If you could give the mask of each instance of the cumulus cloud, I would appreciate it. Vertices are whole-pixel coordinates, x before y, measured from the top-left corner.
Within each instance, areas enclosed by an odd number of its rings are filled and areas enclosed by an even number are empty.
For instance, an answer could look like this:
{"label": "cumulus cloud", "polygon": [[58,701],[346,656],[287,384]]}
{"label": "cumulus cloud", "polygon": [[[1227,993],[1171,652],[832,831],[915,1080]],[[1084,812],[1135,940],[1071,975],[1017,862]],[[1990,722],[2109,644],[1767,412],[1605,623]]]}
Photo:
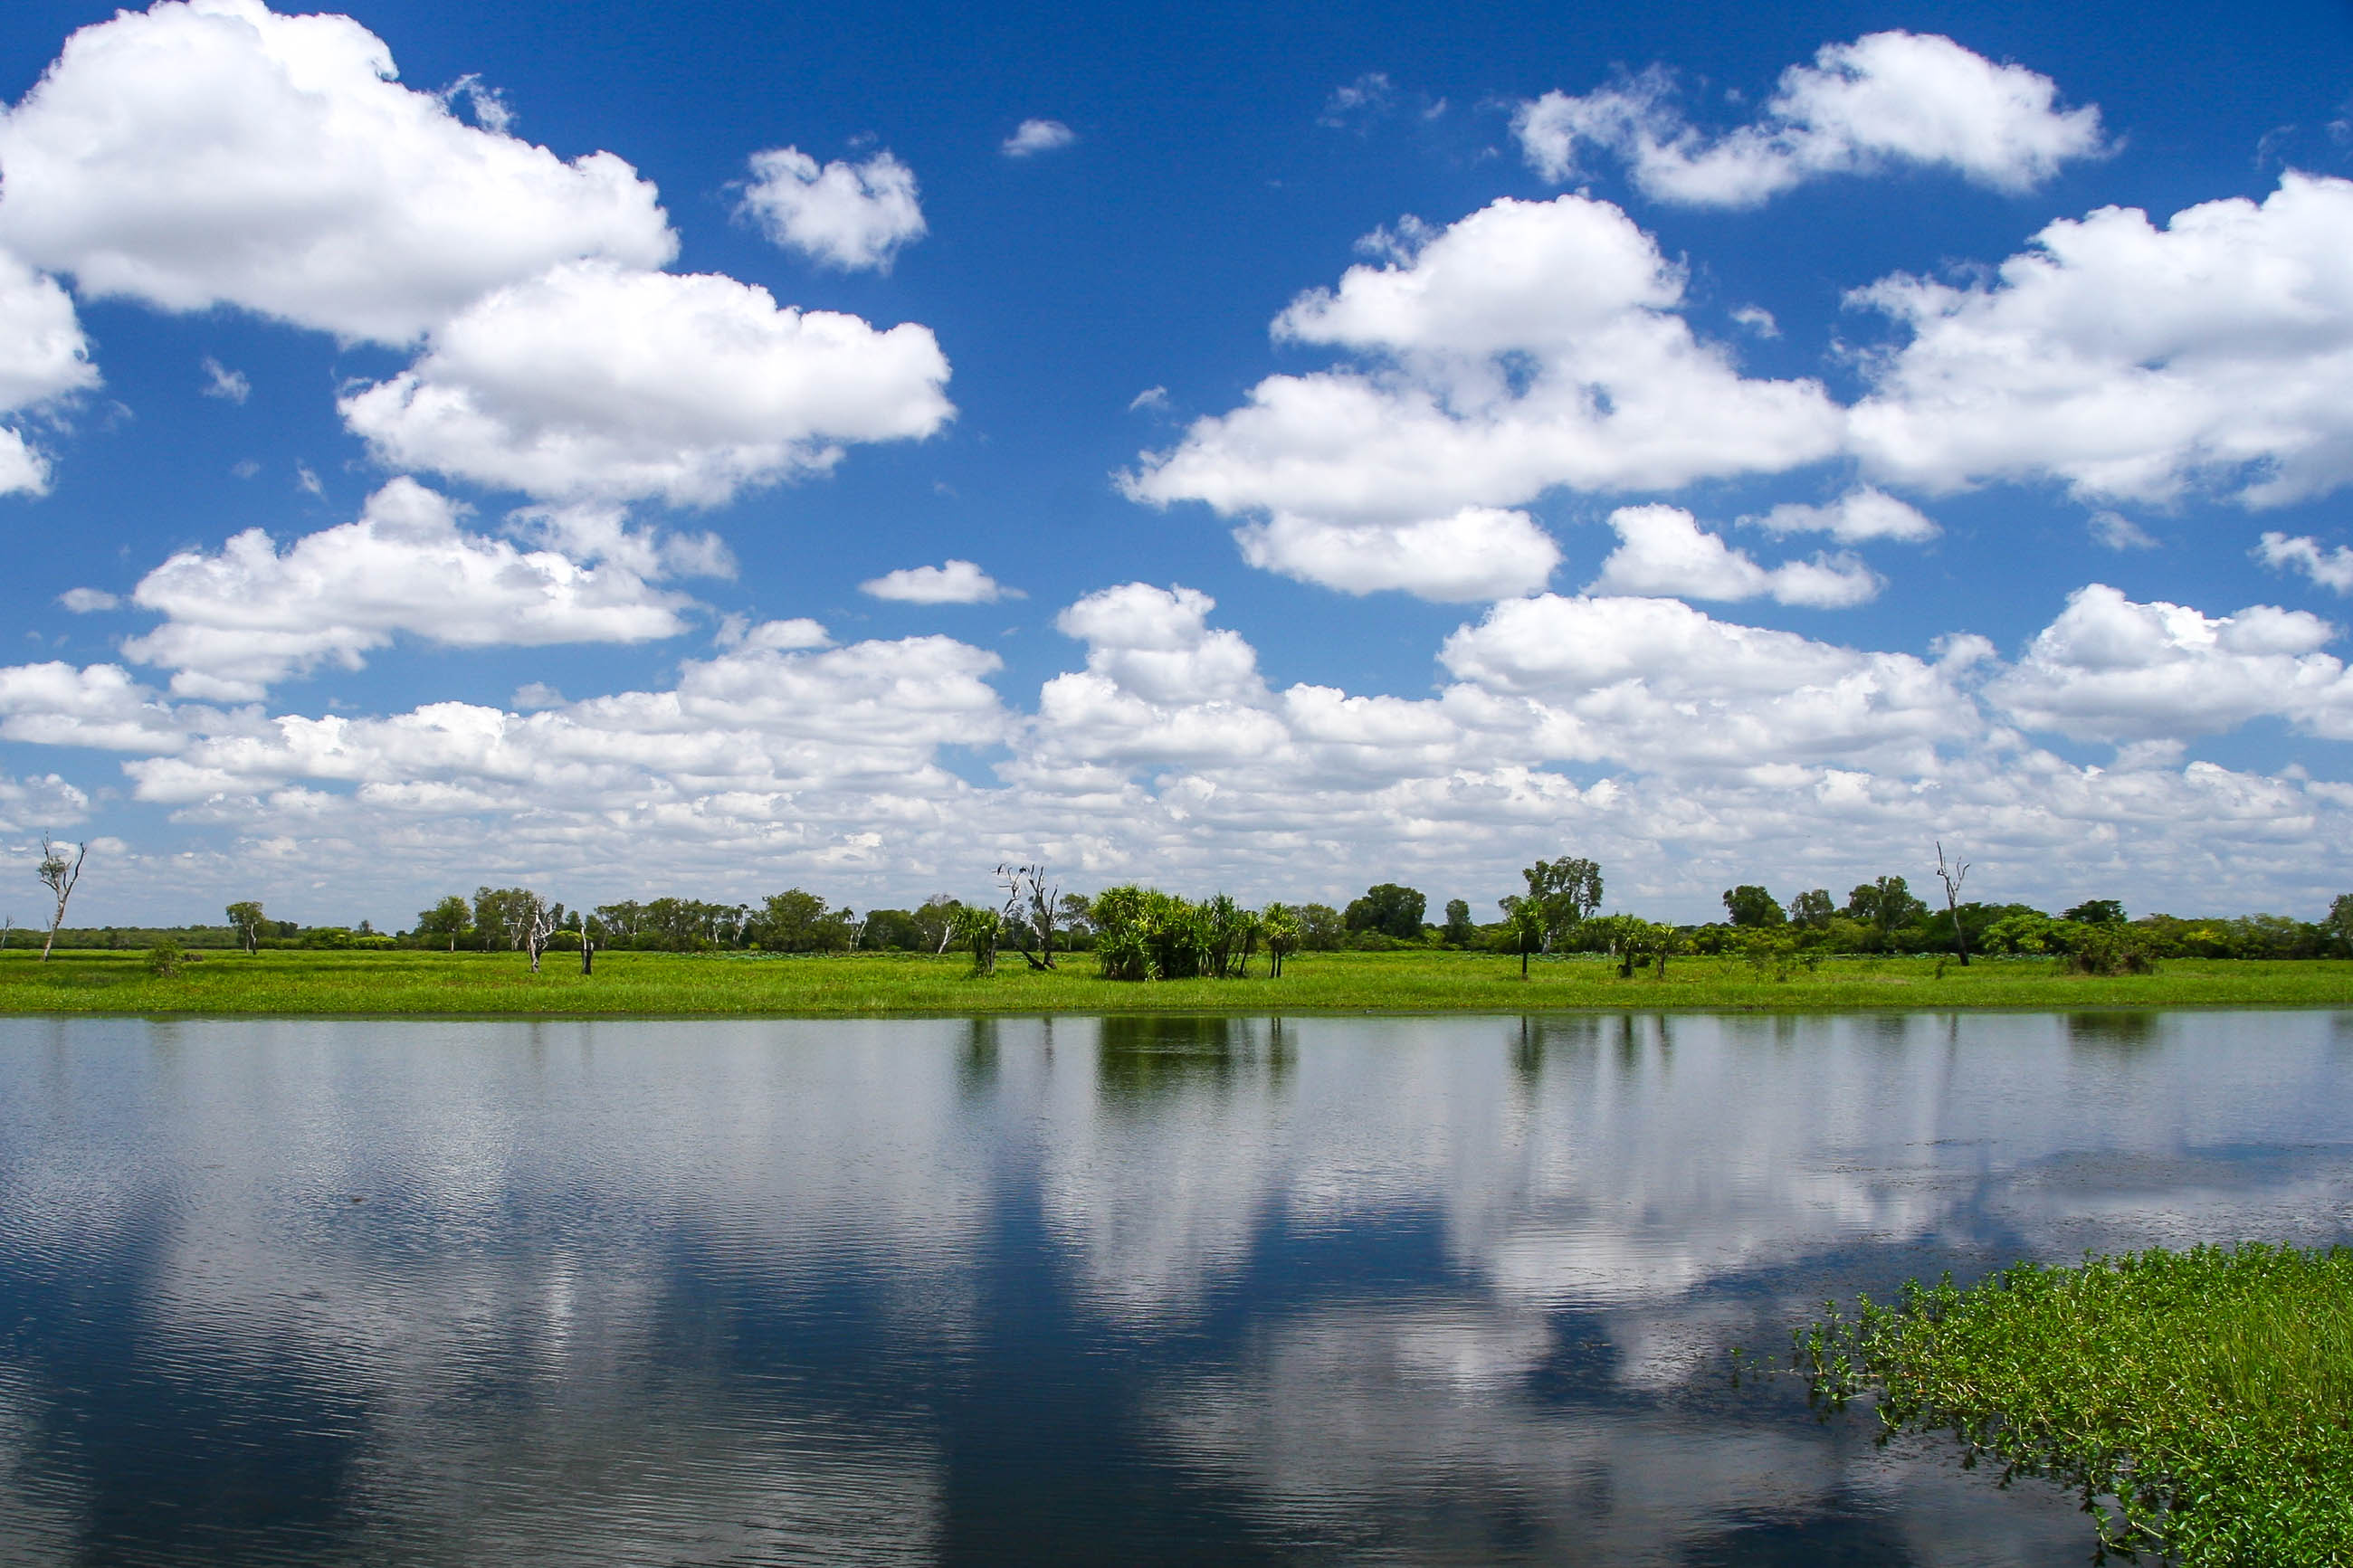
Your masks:
{"label": "cumulus cloud", "polygon": [[1590,594],[1669,595],[1714,600],[1739,600],[1768,596],[1782,604],[1820,607],[1847,607],[1874,598],[1883,583],[1852,554],[1823,555],[1767,569],[1716,535],[1700,529],[1693,514],[1674,506],[1654,504],[1617,509],[1608,520],[1622,542],[1604,562],[1599,575],[1588,590]]}
{"label": "cumulus cloud", "polygon": [[0,773],[0,833],[29,833],[80,822],[90,816],[90,795],[55,773],[19,779]]}
{"label": "cumulus cloud", "polygon": [[[2168,760],[2133,737],[2229,721],[2206,688],[2230,684],[2239,714],[2282,713],[2318,732],[2346,711],[2319,622],[2271,609],[2201,620],[2221,654],[2170,688],[2144,677],[2200,640],[2176,606],[2107,604],[2124,631],[2104,647],[2085,627],[2089,589],[2014,668],[1969,635],[1938,638],[1936,657],[1855,648],[1720,619],[1671,598],[1545,595],[1499,603],[1444,641],[1437,691],[1408,698],[1267,681],[1252,647],[1198,590],[1134,582],[1085,596],[1057,618],[1084,647],[1083,667],[1047,681],[1030,711],[1009,710],[990,689],[996,656],[944,637],[835,645],[813,621],[728,626],[717,658],[686,662],[674,687],[572,701],[534,690],[531,714],[444,701],[375,719],[224,710],[160,698],[113,666],[0,669],[0,736],[41,743],[118,748],[137,796],[173,810],[193,837],[237,836],[239,854],[146,861],[163,888],[249,887],[255,864],[284,864],[404,901],[497,858],[584,897],[627,896],[651,846],[672,872],[747,898],[780,879],[883,901],[964,885],[999,858],[1044,855],[1081,888],[1133,878],[1255,897],[1337,897],[1385,878],[1490,897],[1534,854],[1570,843],[1603,860],[1630,902],[1697,918],[1731,878],[1838,888],[1892,868],[1910,873],[1931,839],[1957,840],[2003,897],[2078,897],[2088,884],[2208,908],[2312,902],[2342,889],[2353,784]],[[2021,721],[2121,738],[2115,764],[2078,766],[2021,739]],[[977,785],[941,763],[942,747],[1002,748],[999,784]]]}
{"label": "cumulus cloud", "polygon": [[950,559],[942,565],[898,569],[860,584],[860,591],[876,598],[914,604],[980,604],[1026,596],[1018,590],[1007,589],[970,560]]}
{"label": "cumulus cloud", "polygon": [[2292,538],[2279,531],[2264,531],[2253,555],[2274,570],[2297,570],[2316,584],[2328,588],[2340,595],[2353,593],[2353,549],[2341,545],[2325,551],[2317,540],[2308,536]]}
{"label": "cumulus cloud", "polygon": [[2262,204],[2236,198],[2185,208],[2159,228],[2138,210],[2112,207],[2050,225],[1988,281],[1960,286],[1897,274],[1856,292],[1851,302],[1883,312],[1908,330],[1910,339],[1873,364],[1873,393],[1852,411],[1853,446],[1870,470],[1933,490],[1952,490],[1987,480],[2057,479],[2082,499],[2166,503],[2207,484],[2258,507],[2318,497],[2353,479],[2353,182],[2289,174]]}
{"label": "cumulus cloud", "polygon": [[815,158],[788,146],[754,153],[748,161],[754,178],[745,190],[739,211],[754,219],[771,242],[841,269],[888,271],[898,250],[926,234],[914,173],[885,149],[859,163],[838,160],[820,165]]}
{"label": "cumulus cloud", "polygon": [[2353,680],[2338,659],[2319,650],[2337,636],[2337,628],[2310,613],[2259,605],[2221,617],[2167,602],[2136,603],[2108,585],[2094,584],[2073,593],[2062,615],[2032,639],[2022,660],[1989,683],[1986,695],[2021,723],[2084,739],[2116,742],[2168,741],[2232,730],[2257,717],[2278,716],[2312,733],[2332,739],[2353,739]]}
{"label": "cumulus cloud", "polygon": [[[0,416],[19,411],[51,409],[98,385],[100,377],[89,360],[89,346],[70,299],[55,279],[36,272],[5,251],[0,251]],[[46,494],[52,476],[48,461],[20,429],[0,426],[0,493]]]}
{"label": "cumulus cloud", "polygon": [[[379,719],[282,717],[237,735],[197,738],[173,754],[129,764],[141,797],[181,805],[280,790],[296,781],[347,785],[358,804],[416,819],[485,812],[502,818],[543,810],[552,786],[636,820],[639,832],[666,837],[703,816],[727,831],[783,846],[860,811],[881,822],[967,787],[937,767],[934,753],[941,744],[987,745],[1004,732],[1002,708],[982,678],[997,667],[996,657],[943,637],[923,637],[807,651],[746,646],[707,661],[688,661],[675,689],[593,699],[526,714],[450,701]],[[815,792],[830,792],[820,821],[811,821]]]}
{"label": "cumulus cloud", "polygon": [[69,611],[78,615],[114,609],[121,604],[117,595],[104,591],[85,587],[77,587],[67,591],[58,596],[58,603]]}
{"label": "cumulus cloud", "polygon": [[743,488],[829,469],[848,442],[923,437],[934,432],[953,412],[942,391],[949,367],[930,331],[909,322],[881,331],[853,315],[779,307],[766,290],[721,276],[649,273],[593,261],[569,264],[490,294],[434,331],[428,353],[401,374],[344,394],[338,406],[380,461],[555,500],[660,498],[675,505],[723,504]]}
{"label": "cumulus cloud", "polygon": [[1877,541],[1920,542],[1937,537],[1941,531],[1936,523],[1908,503],[1872,487],[1859,487],[1845,493],[1825,507],[1785,502],[1762,515],[1742,517],[1739,522],[1781,537],[1794,532],[1820,532],[1845,545]]}
{"label": "cumulus cloud", "polygon": [[1491,600],[1542,589],[1562,557],[1556,542],[1524,511],[1467,506],[1451,516],[1401,523],[1324,521],[1284,512],[1234,531],[1247,563],[1283,575],[1356,595],[1398,589],[1438,603]]}
{"label": "cumulus cloud", "polygon": [[1062,148],[1076,142],[1077,135],[1070,127],[1057,120],[1034,118],[1025,120],[1000,145],[1000,152],[1007,157],[1019,159]]}
{"label": "cumulus cloud", "polygon": [[451,647],[534,646],[579,641],[638,642],[673,636],[684,628],[685,596],[654,588],[630,563],[611,558],[593,566],[550,550],[522,551],[509,542],[461,531],[459,508],[433,491],[402,478],[372,496],[359,520],[303,537],[282,551],[259,529],[232,537],[217,555],[193,551],[175,555],[143,578],[132,597],[140,607],[165,615],[164,625],[123,645],[126,655],[140,662],[173,669],[172,689],[179,695],[238,701],[258,700],[270,685],[328,662],[357,669],[365,654],[405,634]]}
{"label": "cumulus cloud", "polygon": [[170,703],[120,666],[105,664],[79,668],[58,660],[0,668],[0,738],[25,742],[165,755],[180,749],[193,728],[230,734],[245,727],[244,718]]}
{"label": "cumulus cloud", "polygon": [[1909,165],[1944,168],[1997,191],[2023,192],[2047,181],[2068,161],[2101,155],[2105,150],[2096,108],[2061,109],[2051,79],[2018,65],[1996,65],[1944,37],[1890,31],[1821,47],[1812,64],[1789,67],[1758,121],[1712,139],[1684,118],[1671,78],[1659,68],[1580,97],[1552,91],[1517,107],[1513,126],[1528,163],[1549,179],[1565,182],[1578,174],[1583,147],[1599,148],[1624,162],[1638,187],[1654,199],[1687,205],[1751,207],[1810,179]]}
{"label": "cumulus cloud", "polygon": [[0,122],[0,243],[36,266],[72,275],[85,297],[126,297],[180,312],[227,303],[352,339],[408,342],[486,290],[571,258],[601,257],[644,268],[668,265],[677,247],[653,188],[620,159],[602,151],[565,163],[545,149],[455,118],[443,98],[402,88],[385,44],[347,16],[275,15],[258,0],[169,0],[76,31],[39,83]]}
{"label": "cumulus cloud", "polygon": [[[1682,314],[1684,278],[1619,207],[1572,195],[1545,204],[1503,199],[1444,229],[1384,236],[1388,259],[1350,268],[1336,289],[1315,289],[1298,298],[1273,323],[1278,341],[1332,347],[1357,357],[1361,364],[1261,381],[1240,409],[1196,421],[1175,449],[1148,455],[1121,480],[1130,497],[1154,504],[1200,500],[1225,515],[1261,514],[1240,537],[1268,565],[1359,593],[1376,585],[1417,591],[1410,572],[1450,527],[1503,552],[1453,574],[1532,588],[1554,563],[1539,531],[1507,512],[1559,486],[1588,490],[1672,488],[1703,478],[1784,470],[1834,454],[1842,440],[1842,414],[1816,382],[1748,380],[1722,348],[1699,341]],[[1344,563],[1353,554],[1397,562],[1388,572]],[[1397,536],[1376,552],[1365,547],[1377,532]]]}

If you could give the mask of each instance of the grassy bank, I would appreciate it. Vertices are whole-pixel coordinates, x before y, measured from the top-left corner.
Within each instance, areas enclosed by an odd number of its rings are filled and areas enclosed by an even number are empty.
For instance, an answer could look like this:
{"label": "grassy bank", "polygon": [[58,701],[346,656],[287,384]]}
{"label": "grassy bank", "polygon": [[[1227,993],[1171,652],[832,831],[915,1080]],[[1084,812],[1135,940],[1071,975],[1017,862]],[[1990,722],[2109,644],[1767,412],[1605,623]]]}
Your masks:
{"label": "grassy bank", "polygon": [[2110,1551],[2156,1552],[2185,1564],[2353,1564],[2353,1248],[2307,1253],[2251,1246],[2176,1254],[2158,1249],[2064,1269],[2020,1265],[1970,1289],[1907,1288],[1903,1304],[1817,1323],[1799,1335],[1799,1363],[1833,1405],[1869,1390],[1888,1429],[1953,1432],[1968,1454],[2078,1489],[2095,1509],[2102,1544]]}
{"label": "grassy bank", "polygon": [[1713,1010],[2022,1009],[2263,1005],[2309,1006],[2353,1004],[2353,961],[2170,961],[2158,975],[2100,978],[2059,973],[2048,961],[1981,962],[1965,969],[1922,958],[1836,960],[1777,979],[1737,960],[1675,960],[1663,981],[1641,973],[1628,980],[1597,959],[1538,961],[1523,983],[1515,958],[1443,952],[1296,954],[1282,978],[1132,984],[1099,980],[1090,956],[1075,955],[1056,973],[1029,973],[1016,956],[992,977],[971,977],[967,960],[891,953],[828,957],[602,952],[592,977],[578,974],[576,955],[552,952],[536,976],[520,953],[275,952],[207,954],[169,976],[153,974],[143,953],[61,952],[45,965],[28,952],[0,952],[0,1014],[423,1015],[686,1015],[868,1016],[899,1014],[1178,1012],[1499,1012],[1565,1009]]}

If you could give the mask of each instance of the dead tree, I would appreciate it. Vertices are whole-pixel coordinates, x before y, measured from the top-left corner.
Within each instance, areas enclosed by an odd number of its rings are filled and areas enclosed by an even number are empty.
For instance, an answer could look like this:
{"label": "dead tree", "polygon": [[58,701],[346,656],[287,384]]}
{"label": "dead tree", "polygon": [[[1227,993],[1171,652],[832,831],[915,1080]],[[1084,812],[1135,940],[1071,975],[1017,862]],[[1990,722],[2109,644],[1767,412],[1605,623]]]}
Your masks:
{"label": "dead tree", "polygon": [[1955,950],[1960,965],[1966,967],[1970,962],[1964,931],[1957,912],[1957,894],[1969,868],[1968,863],[1959,863],[1948,869],[1939,840],[1936,845],[1937,859],[1936,872],[1946,889],[1949,914],[1952,921]]}
{"label": "dead tree", "polygon": [[[1044,881],[1048,869],[1043,863],[1014,867],[999,864],[995,878],[1007,893],[999,921],[1033,971],[1053,971],[1052,941],[1059,889],[1049,889]],[[1036,952],[1030,948],[1033,937],[1037,945]]]}
{"label": "dead tree", "polygon": [[531,972],[539,973],[541,957],[554,933],[558,928],[558,917],[546,903],[534,898],[522,933],[522,943],[529,953]]}
{"label": "dead tree", "polygon": [[47,962],[67,910],[68,903],[77,883],[88,846],[86,842],[73,845],[77,852],[69,863],[46,832],[42,843],[43,855],[37,870],[37,877],[55,897],[55,910],[42,953],[42,961]]}

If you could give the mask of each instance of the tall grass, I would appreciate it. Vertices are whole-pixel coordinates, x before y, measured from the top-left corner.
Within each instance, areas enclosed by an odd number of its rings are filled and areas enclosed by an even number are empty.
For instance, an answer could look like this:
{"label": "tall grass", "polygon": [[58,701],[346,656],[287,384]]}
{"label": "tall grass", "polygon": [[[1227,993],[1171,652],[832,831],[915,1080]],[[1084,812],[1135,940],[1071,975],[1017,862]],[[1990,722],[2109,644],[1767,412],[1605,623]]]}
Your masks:
{"label": "tall grass", "polygon": [[2215,1005],[2338,1005],[2353,1004],[2353,962],[2173,961],[2158,975],[2103,977],[2060,973],[2049,961],[1988,962],[1943,969],[1933,956],[1837,960],[1780,977],[1736,959],[1678,959],[1663,981],[1642,970],[1627,978],[1607,959],[1539,960],[1523,983],[1517,955],[1438,952],[1296,953],[1273,981],[1259,958],[1247,979],[1103,980],[1092,954],[1071,955],[1050,974],[1002,964],[994,975],[973,976],[969,957],[885,953],[820,957],[617,952],[597,954],[594,975],[580,976],[575,955],[551,952],[534,975],[521,953],[402,952],[189,952],[167,973],[139,952],[72,952],[41,964],[37,953],[0,952],[0,1014],[549,1015],[701,1015],[844,1016],[1095,1013],[1521,1012],[1555,1009],[1833,1011],[2006,1008],[2071,1011]]}
{"label": "tall grass", "polygon": [[1949,1430],[1963,1442],[1966,1464],[1991,1458],[2013,1474],[2044,1477],[2080,1490],[2095,1519],[2102,1552],[2157,1552],[2184,1564],[2353,1564],[2353,1247],[2308,1252],[2249,1244],[2233,1248],[2155,1249],[2062,1268],[2020,1264],[1968,1289],[1907,1284],[1900,1304],[1883,1308],[1864,1300],[1852,1319],[1836,1310],[1797,1334],[1797,1359],[1817,1397],[1834,1406],[1869,1391],[1887,1432]]}

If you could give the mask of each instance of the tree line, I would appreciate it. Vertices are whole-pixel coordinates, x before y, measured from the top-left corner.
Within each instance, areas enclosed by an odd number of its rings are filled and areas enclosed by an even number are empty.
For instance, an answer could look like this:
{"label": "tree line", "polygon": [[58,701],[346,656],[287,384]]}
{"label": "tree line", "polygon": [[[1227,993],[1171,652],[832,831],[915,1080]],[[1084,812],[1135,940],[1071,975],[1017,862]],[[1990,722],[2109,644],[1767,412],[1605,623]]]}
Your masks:
{"label": "tree line", "polygon": [[523,887],[446,895],[399,932],[272,921],[259,900],[228,904],[223,927],[67,929],[61,920],[82,858],[45,843],[39,877],[57,904],[43,947],[137,947],[169,939],[188,947],[528,951],[535,966],[543,952],[640,951],[807,953],[965,952],[982,973],[1010,951],[1034,969],[1057,968],[1061,954],[1092,953],[1103,975],[1130,980],[1244,976],[1255,963],[1271,975],[1295,952],[1457,950],[1535,956],[1603,954],[1630,974],[1683,954],[1738,955],[1778,967],[1843,955],[1922,953],[2053,958],[2098,972],[2140,968],[2168,957],[2284,959],[2353,956],[2353,894],[2340,895],[2317,921],[2274,914],[2196,918],[2154,913],[2133,918],[2116,899],[2091,899],[2052,913],[2024,903],[1961,900],[1968,867],[1937,860],[1945,907],[1934,907],[1894,873],[1853,885],[1842,900],[1819,887],[1778,898],[1763,885],[1741,884],[1722,892],[1723,920],[1679,925],[1603,910],[1605,883],[1599,863],[1575,855],[1523,868],[1523,889],[1497,900],[1498,920],[1474,922],[1468,901],[1453,899],[1431,922],[1423,892],[1398,882],[1377,883],[1341,908],[1312,900],[1248,909],[1222,892],[1199,900],[1131,883],[1085,896],[1050,887],[1044,866],[998,867],[997,899],[969,902],[942,892],[913,907],[856,910],[796,887],[753,903],[664,897],[573,909]]}

